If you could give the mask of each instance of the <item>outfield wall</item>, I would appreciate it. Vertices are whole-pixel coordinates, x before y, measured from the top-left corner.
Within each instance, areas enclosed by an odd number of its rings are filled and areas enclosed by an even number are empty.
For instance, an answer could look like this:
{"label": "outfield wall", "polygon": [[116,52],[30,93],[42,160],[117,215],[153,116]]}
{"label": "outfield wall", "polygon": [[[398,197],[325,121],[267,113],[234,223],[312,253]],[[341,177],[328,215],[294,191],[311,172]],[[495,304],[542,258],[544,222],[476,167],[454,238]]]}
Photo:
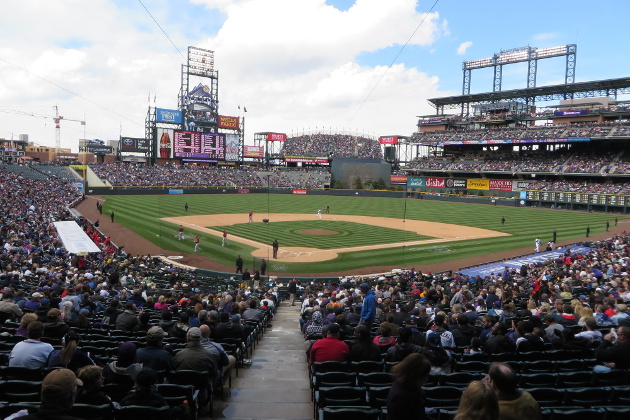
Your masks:
{"label": "outfield wall", "polygon": [[[625,200],[626,196],[603,194],[566,193],[558,194],[552,192],[532,191],[527,191],[524,198],[512,196],[485,196],[452,194],[424,191],[408,191],[362,190],[314,189],[264,188],[209,187],[199,188],[165,187],[160,188],[156,187],[141,188],[137,187],[90,187],[86,190],[87,195],[149,195],[214,194],[285,194],[331,196],[348,196],[401,198],[406,197],[424,200],[433,200],[492,205],[510,206],[555,208],[582,211],[608,212],[618,214],[630,214],[630,199]],[[618,197],[625,197],[621,201]]]}

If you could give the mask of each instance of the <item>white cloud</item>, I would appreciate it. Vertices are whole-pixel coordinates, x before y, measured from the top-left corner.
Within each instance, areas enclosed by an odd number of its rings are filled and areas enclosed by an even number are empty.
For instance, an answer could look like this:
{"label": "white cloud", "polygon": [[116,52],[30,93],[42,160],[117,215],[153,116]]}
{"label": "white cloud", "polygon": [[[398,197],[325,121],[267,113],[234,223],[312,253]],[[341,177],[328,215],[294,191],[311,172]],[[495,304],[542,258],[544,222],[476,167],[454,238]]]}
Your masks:
{"label": "white cloud", "polygon": [[[188,45],[215,50],[215,66],[219,72],[219,96],[222,114],[237,115],[237,105],[247,105],[245,140],[250,144],[256,131],[295,131],[322,126],[357,130],[364,133],[410,135],[415,129],[416,115],[433,112],[424,98],[440,96],[437,78],[401,63],[386,69],[393,56],[381,57],[379,65],[358,65],[357,58],[361,53],[377,54],[384,49],[390,54],[405,43],[423,17],[416,9],[416,0],[389,0],[385,8],[381,0],[359,0],[349,9],[343,12],[325,4],[325,0],[190,0],[197,13],[219,9],[223,19],[217,33],[207,33],[202,37],[188,26],[186,19],[172,19],[171,8],[185,9],[187,1],[156,0],[145,4],[183,54]],[[157,97],[157,107],[175,108],[180,84],[182,57],[139,4],[98,0],[60,0],[55,2],[10,0],[12,15],[0,17],[0,37],[12,40],[0,48],[0,58],[25,68],[28,73],[0,60],[0,110],[24,111],[51,116],[53,105],[58,104],[60,113],[68,118],[87,119],[86,136],[95,138],[118,139],[121,124],[123,135],[143,137],[148,95]],[[54,144],[54,127],[50,120],[0,112],[0,137],[29,132],[32,140],[48,145]],[[410,45],[429,46],[449,32],[447,22],[433,12],[410,41]],[[76,149],[84,128],[68,122],[62,124],[62,145]],[[38,75],[81,96],[77,97],[33,75]],[[77,41],[74,49],[63,48],[67,40]]]}
{"label": "white cloud", "polygon": [[457,49],[457,54],[460,55],[464,55],[466,54],[468,49],[473,45],[473,42],[471,41],[467,41],[462,43],[461,43]]}

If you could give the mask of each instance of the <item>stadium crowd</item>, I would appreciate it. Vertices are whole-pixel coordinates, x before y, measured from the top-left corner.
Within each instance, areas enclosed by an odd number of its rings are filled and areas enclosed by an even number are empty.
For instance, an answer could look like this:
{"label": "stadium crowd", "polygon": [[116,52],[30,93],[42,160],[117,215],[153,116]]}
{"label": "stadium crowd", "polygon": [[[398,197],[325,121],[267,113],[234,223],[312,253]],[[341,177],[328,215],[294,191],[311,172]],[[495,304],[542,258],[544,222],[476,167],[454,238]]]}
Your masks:
{"label": "stadium crowd", "polygon": [[283,171],[276,169],[268,171],[251,168],[238,168],[194,166],[151,166],[118,162],[110,164],[90,164],[90,167],[98,177],[114,186],[155,187],[171,186],[180,187],[267,187],[268,179],[271,187],[286,188],[321,188],[329,179],[329,175],[320,171]]}
{"label": "stadium crowd", "polygon": [[468,171],[472,172],[493,171],[515,173],[535,173],[574,174],[578,173],[591,174],[624,174],[628,166],[626,162],[618,158],[617,154],[607,153],[602,154],[584,153],[575,153],[547,152],[545,153],[529,153],[518,156],[497,154],[493,155],[455,158],[419,158],[406,168],[412,170],[455,171]]}
{"label": "stadium crowd", "polygon": [[349,158],[353,157],[368,158],[382,158],[383,156],[379,142],[369,138],[351,135],[335,134],[311,134],[288,138],[283,145],[282,154],[284,156],[321,157],[332,157]]}
{"label": "stadium crowd", "polygon": [[[94,366],[107,383],[128,393],[131,385],[117,382],[121,375],[134,384],[133,399],[107,388],[118,404],[126,405],[160,382],[159,376],[182,369],[207,370],[211,381],[205,393],[221,389],[232,365],[244,362],[243,353],[250,345],[257,326],[270,320],[280,299],[278,286],[251,290],[246,283],[208,282],[193,277],[191,273],[149,256],[129,256],[85,220],[79,222],[101,248],[101,254],[71,255],[63,248],[52,224],[55,220],[76,219],[69,207],[82,196],[70,182],[57,179],[33,180],[2,171],[0,175],[1,222],[0,287],[1,343],[3,362],[10,367],[41,368],[67,367],[81,381],[90,382],[89,370]],[[407,270],[388,276],[344,277],[337,282],[293,284],[303,295],[300,321],[307,345],[309,359],[313,364],[331,360],[400,362],[411,354],[422,354],[433,377],[458,371],[457,365],[473,355],[522,354],[533,351],[540,357],[553,357],[552,349],[578,353],[581,366],[597,372],[630,369],[629,338],[630,334],[628,262],[630,236],[625,232],[610,239],[590,244],[591,250],[582,254],[565,253],[562,257],[514,270],[506,269],[483,278],[448,273],[434,274]],[[62,410],[42,392],[42,408]],[[109,338],[107,349],[97,349],[98,334]],[[187,408],[177,404],[174,415]],[[215,356],[207,356],[208,349],[217,349]],[[225,356],[232,339],[237,342]],[[180,349],[175,356],[168,349]],[[616,339],[609,331],[615,327]]]}
{"label": "stadium crowd", "polygon": [[473,129],[454,129],[443,132],[418,132],[413,134],[412,141],[422,143],[436,143],[449,141],[456,142],[474,142],[494,140],[521,140],[544,139],[586,138],[595,137],[622,137],[627,135],[630,130],[630,126],[626,123],[613,122],[600,124],[590,123],[519,128],[521,127]]}

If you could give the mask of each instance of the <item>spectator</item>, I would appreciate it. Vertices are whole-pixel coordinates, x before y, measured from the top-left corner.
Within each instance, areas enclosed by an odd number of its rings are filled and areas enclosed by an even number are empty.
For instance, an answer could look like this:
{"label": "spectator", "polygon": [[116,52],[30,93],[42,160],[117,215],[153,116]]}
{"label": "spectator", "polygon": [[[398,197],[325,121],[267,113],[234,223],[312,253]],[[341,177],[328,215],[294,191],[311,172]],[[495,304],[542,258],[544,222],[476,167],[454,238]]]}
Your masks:
{"label": "spectator", "polygon": [[497,395],[487,381],[472,381],[464,391],[456,414],[453,420],[499,420],[499,407]]}
{"label": "spectator", "polygon": [[425,412],[425,405],[421,387],[427,381],[431,368],[431,364],[425,356],[414,352],[392,368],[395,379],[390,389],[387,400],[387,411],[388,419],[424,420],[428,418]]}
{"label": "spectator", "polygon": [[339,339],[340,328],[338,324],[328,324],[326,337],[316,341],[311,347],[309,354],[309,363],[328,361],[347,361],[350,352],[347,344]]}
{"label": "spectator", "polygon": [[27,328],[27,339],[15,344],[9,356],[9,367],[41,368],[46,366],[49,354],[54,350],[52,344],[41,342],[44,329],[44,325],[38,321],[32,321]]}
{"label": "spectator", "polygon": [[63,338],[62,341],[62,349],[53,351],[48,358],[47,367],[61,367],[69,369],[75,372],[86,366],[95,364],[93,360],[84,352],[78,348],[79,340],[79,336],[74,330],[69,330]]}
{"label": "spectator", "polygon": [[595,353],[595,358],[604,365],[595,366],[594,372],[605,372],[614,369],[630,369],[630,327],[626,326],[620,326],[614,331],[605,335],[602,342]]}
{"label": "spectator", "polygon": [[146,332],[146,346],[137,350],[136,355],[136,361],[141,364],[145,368],[149,368],[158,371],[171,372],[174,368],[173,356],[166,350],[163,347],[163,341],[165,333],[160,326],[153,326]]}
{"label": "spectator", "polygon": [[103,373],[106,383],[114,383],[118,382],[118,375],[128,375],[133,381],[142,368],[142,364],[138,363],[136,359],[137,348],[135,344],[131,342],[124,342],[119,345],[117,356],[117,360],[111,362],[106,365],[103,370]]}
{"label": "spectator", "polygon": [[83,382],[83,386],[80,388],[76,398],[76,403],[96,405],[100,405],[109,404],[113,408],[113,404],[110,399],[102,390],[104,380],[103,375],[103,369],[99,366],[93,365],[89,365],[79,369],[78,378]]}
{"label": "spectator", "polygon": [[484,379],[492,388],[498,397],[499,411],[499,419],[504,420],[518,420],[522,419],[535,420],[541,419],[541,413],[540,406],[532,396],[527,391],[519,391],[517,388],[517,376],[509,365],[504,363],[493,363],[489,369],[489,373]]}
{"label": "spectator", "polygon": [[350,359],[353,361],[381,361],[381,350],[379,346],[373,343],[370,332],[366,326],[357,326],[354,330],[356,341],[350,348]]}
{"label": "spectator", "polygon": [[41,403],[35,414],[33,413],[19,418],[23,420],[40,420],[44,419],[51,420],[80,420],[77,418],[69,415],[74,403],[78,390],[83,384],[70,369],[57,369],[47,374],[42,383],[41,388]]}

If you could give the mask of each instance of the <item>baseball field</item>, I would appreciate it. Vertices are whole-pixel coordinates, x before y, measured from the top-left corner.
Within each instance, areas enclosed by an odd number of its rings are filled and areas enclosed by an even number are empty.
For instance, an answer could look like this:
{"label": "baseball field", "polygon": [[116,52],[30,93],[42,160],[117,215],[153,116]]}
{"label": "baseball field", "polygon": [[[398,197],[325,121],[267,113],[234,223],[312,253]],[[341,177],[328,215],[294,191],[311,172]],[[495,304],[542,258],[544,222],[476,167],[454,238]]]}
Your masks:
{"label": "baseball field", "polygon": [[[558,243],[585,237],[588,225],[591,235],[605,232],[607,220],[613,227],[615,215],[580,212],[552,209],[511,207],[412,199],[392,198],[249,194],[226,194],[218,195],[106,196],[103,217],[115,211],[117,224],[121,224],[170,253],[194,254],[194,237],[199,234],[201,250],[197,254],[225,266],[233,266],[236,255],[242,255],[246,266],[253,267],[260,258],[269,259],[276,273],[313,273],[336,272],[342,274],[367,266],[418,266],[462,259],[529,247],[533,251],[535,238],[540,237],[544,247],[556,230]],[[277,258],[273,260],[271,244],[276,239],[280,245]],[[177,239],[179,225],[184,226],[184,240]],[[228,245],[222,246],[222,230],[227,232]],[[249,223],[248,214],[252,210],[254,223]],[[620,222],[628,219],[620,216]],[[321,219],[317,210],[322,210]]]}

